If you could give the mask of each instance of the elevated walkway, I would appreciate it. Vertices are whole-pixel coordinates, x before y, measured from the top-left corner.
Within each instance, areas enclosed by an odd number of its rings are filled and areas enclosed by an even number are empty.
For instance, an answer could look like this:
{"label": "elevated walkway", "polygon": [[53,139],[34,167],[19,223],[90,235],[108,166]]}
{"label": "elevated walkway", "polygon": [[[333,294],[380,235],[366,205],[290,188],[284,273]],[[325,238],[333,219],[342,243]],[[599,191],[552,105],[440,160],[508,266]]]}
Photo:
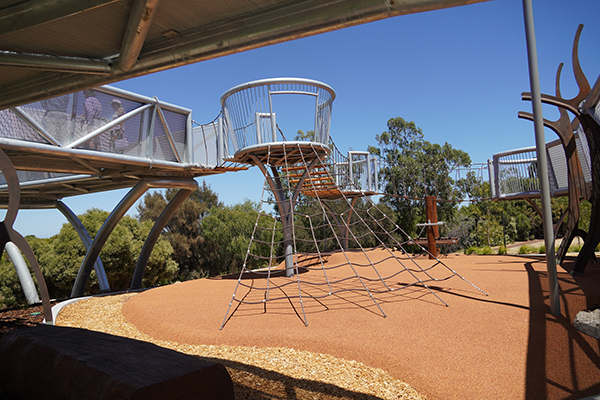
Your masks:
{"label": "elevated walkway", "polygon": [[[31,276],[21,254],[25,255],[34,271],[40,288],[46,322],[52,323],[48,293],[41,270],[31,249],[23,237],[12,228],[19,208],[56,208],[63,213],[79,235],[87,250],[71,293],[72,298],[83,296],[93,267],[97,276],[101,293],[111,291],[99,254],[114,228],[134,203],[150,188],[172,188],[180,190],[164,209],[151,231],[141,251],[132,277],[131,288],[141,288],[145,269],[153,248],[167,222],[180,205],[197,187],[196,177],[248,168],[223,160],[218,151],[218,135],[206,135],[207,126],[193,129],[191,110],[137,94],[105,86],[0,111],[0,206],[8,209],[5,219],[0,224],[6,233],[0,242],[1,247],[16,245],[20,251],[11,251],[11,257],[24,287],[32,285]],[[111,213],[93,240],[76,216],[61,200],[67,197],[124,188],[131,188]],[[36,296],[27,296],[32,302]]]}
{"label": "elevated walkway", "polygon": [[[193,129],[191,110],[147,97],[110,87],[104,86],[90,91],[78,92],[60,97],[0,111],[0,147],[9,157],[18,173],[21,189],[21,205],[34,207],[38,204],[75,195],[132,187],[142,179],[172,177],[189,178],[241,169],[216,157],[218,137],[205,137],[199,129]],[[0,203],[6,204],[8,191],[5,180],[0,180]]]}
{"label": "elevated walkway", "polygon": [[[337,148],[334,143],[330,140],[331,155],[321,163],[316,164],[309,172],[299,189],[302,194],[326,200],[336,200],[342,198],[353,198],[378,194],[378,160],[365,151],[349,151],[347,156],[343,155]],[[303,165],[294,165],[281,168],[281,172],[289,181],[292,186],[299,183],[307,168]]]}

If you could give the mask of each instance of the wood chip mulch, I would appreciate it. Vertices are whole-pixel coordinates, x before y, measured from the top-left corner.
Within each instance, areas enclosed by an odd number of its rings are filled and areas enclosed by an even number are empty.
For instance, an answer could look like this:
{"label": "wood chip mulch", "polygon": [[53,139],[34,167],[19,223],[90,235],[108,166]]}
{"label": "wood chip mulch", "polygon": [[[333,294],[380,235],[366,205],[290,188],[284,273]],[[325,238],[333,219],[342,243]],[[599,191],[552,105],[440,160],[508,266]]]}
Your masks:
{"label": "wood chip mulch", "polygon": [[223,364],[228,370],[234,383],[235,399],[255,399],[259,398],[282,399],[395,399],[418,400],[426,398],[407,384],[391,376],[383,370],[369,367],[359,362],[345,360],[326,354],[321,354],[287,348],[263,348],[238,346],[190,345],[167,341],[157,340],[139,331],[125,319],[121,312],[123,304],[136,294],[125,294],[87,299],[67,306],[62,309],[56,321],[57,325],[88,329],[150,342],[160,346]]}

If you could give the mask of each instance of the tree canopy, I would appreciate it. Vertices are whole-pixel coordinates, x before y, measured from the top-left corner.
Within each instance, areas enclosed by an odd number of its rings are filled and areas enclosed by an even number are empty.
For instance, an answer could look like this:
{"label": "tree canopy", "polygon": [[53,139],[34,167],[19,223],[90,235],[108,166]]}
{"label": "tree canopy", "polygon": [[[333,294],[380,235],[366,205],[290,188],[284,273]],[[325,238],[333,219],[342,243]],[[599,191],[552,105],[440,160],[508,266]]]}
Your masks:
{"label": "tree canopy", "polygon": [[[451,178],[451,171],[459,167],[467,167],[472,163],[468,154],[462,150],[456,149],[446,142],[442,145],[425,140],[423,132],[416,124],[397,117],[389,120],[387,124],[388,130],[376,136],[378,147],[370,147],[368,151],[382,158],[383,164],[380,170],[380,177],[385,183],[385,193],[393,195],[386,197],[385,201],[397,214],[399,225],[410,234],[414,234],[416,229],[416,223],[425,222],[424,202],[425,196],[432,195],[439,199],[456,201],[466,195],[460,184]],[[458,204],[450,201],[437,204],[439,220],[450,220],[454,215]]]}
{"label": "tree canopy", "polygon": [[[31,236],[26,237],[37,258],[45,278],[51,298],[65,298],[69,296],[75,279],[86,254],[86,248],[71,224],[65,223],[58,234],[48,239],[42,239]],[[111,290],[115,291],[124,290],[129,287],[140,251],[152,227],[151,221],[142,222],[125,215],[110,235],[100,254]],[[147,287],[169,282],[176,276],[177,264],[171,257],[173,250],[169,242],[162,238],[155,245],[144,274],[143,285]],[[24,303],[24,297],[13,266],[6,255],[3,255],[0,265],[0,275],[2,296],[5,304]],[[93,239],[97,233],[110,213],[93,208],[78,217]],[[99,293],[98,283],[94,272],[91,273],[86,293]]]}
{"label": "tree canopy", "polygon": [[[222,203],[218,199],[217,194],[203,181],[202,185],[186,199],[166,225],[163,235],[169,242],[173,248],[173,258],[179,265],[178,275],[180,279],[189,279],[202,276],[198,269],[202,261],[202,249],[204,238],[200,229],[201,220],[208,215],[209,211],[212,207],[222,207]],[[177,194],[178,190],[174,189],[169,189],[164,192],[147,193],[137,207],[139,221],[148,221],[155,222],[169,201]]]}

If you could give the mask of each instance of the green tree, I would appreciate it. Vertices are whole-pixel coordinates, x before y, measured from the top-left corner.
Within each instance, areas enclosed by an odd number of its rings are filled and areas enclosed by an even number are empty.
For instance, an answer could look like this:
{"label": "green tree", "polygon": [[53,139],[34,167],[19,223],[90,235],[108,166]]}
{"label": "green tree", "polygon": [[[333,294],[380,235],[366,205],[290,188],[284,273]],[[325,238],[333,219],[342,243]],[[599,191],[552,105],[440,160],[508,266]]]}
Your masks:
{"label": "green tree", "polygon": [[[119,222],[109,237],[100,254],[111,290],[123,290],[129,287],[134,269],[141,249],[152,227],[152,222],[140,222],[126,214]],[[60,232],[50,239],[54,254],[45,259],[43,253],[36,253],[41,266],[48,284],[56,290],[55,297],[65,297],[69,294],[78,271],[86,255],[86,250],[78,235],[70,224],[64,224]],[[171,255],[173,250],[169,243],[163,239],[159,239],[150,257],[144,276],[143,286],[151,286],[166,282],[174,278],[178,265],[172,260]],[[93,208],[78,217],[93,239],[96,235],[109,215],[109,212]],[[97,282],[93,273],[88,287],[91,292],[96,291]],[[36,248],[32,246],[35,253]]]}
{"label": "green tree", "polygon": [[[163,235],[169,242],[173,248],[173,258],[179,265],[179,278],[184,280],[197,278],[206,274],[201,263],[205,257],[203,248],[204,238],[200,228],[201,220],[206,217],[212,207],[222,207],[222,203],[218,202],[218,195],[203,181],[202,185],[188,197],[178,209],[165,227]],[[156,221],[167,204],[177,193],[177,189],[168,189],[165,193],[157,192],[146,194],[141,203],[137,206],[138,218],[142,221]]]}
{"label": "green tree", "polygon": [[[201,263],[203,267],[211,276],[221,274],[241,271],[247,253],[250,249],[250,255],[247,261],[247,268],[251,269],[268,266],[267,260],[273,251],[274,256],[282,256],[282,245],[277,243],[282,242],[281,224],[272,217],[261,214],[259,219],[258,204],[247,200],[243,203],[232,206],[216,207],[211,208],[209,213],[201,222],[201,229],[203,237],[203,258]],[[249,245],[253,234],[255,240],[249,250]],[[271,250],[272,240],[276,247]]]}
{"label": "green tree", "polygon": [[[71,225],[65,223],[58,234],[48,239],[40,239],[30,235],[26,238],[37,258],[45,278],[51,298],[65,298],[69,296],[78,272],[86,254],[86,250],[78,235]],[[140,251],[152,227],[151,221],[140,222],[126,214],[113,230],[100,254],[111,290],[115,291],[128,289]],[[176,276],[177,264],[171,257],[173,250],[167,240],[159,239],[152,252],[143,279],[143,286],[152,286],[171,281]],[[25,303],[22,291],[12,264],[3,256],[0,262],[1,293],[6,303],[12,302]],[[78,217],[93,239],[110,213],[109,212],[93,208]],[[87,288],[87,293],[99,293],[95,272],[91,273]]]}
{"label": "green tree", "polygon": [[442,221],[451,221],[457,208],[457,202],[451,202],[460,199],[466,194],[460,184],[452,179],[450,172],[456,168],[469,166],[471,162],[469,155],[465,152],[454,148],[449,144],[439,145],[425,140],[422,130],[413,122],[408,122],[399,117],[390,119],[387,124],[388,130],[376,136],[378,147],[369,147],[370,152],[383,158],[383,165],[380,171],[380,176],[385,183],[385,192],[395,196],[387,196],[384,201],[396,212],[399,225],[411,235],[416,233],[416,223],[425,222],[424,201],[426,195],[433,195],[440,199],[453,201],[438,203],[438,219]]}

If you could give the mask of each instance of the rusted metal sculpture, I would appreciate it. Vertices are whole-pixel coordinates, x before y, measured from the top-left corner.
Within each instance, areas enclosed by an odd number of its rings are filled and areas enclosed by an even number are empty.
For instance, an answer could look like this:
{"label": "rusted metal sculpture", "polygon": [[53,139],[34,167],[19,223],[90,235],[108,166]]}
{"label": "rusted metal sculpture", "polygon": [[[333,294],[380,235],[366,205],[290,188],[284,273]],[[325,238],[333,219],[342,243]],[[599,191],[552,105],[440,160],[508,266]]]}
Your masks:
{"label": "rusted metal sculpture", "polygon": [[[585,240],[587,236],[587,232],[579,228],[578,224],[580,216],[580,201],[583,199],[590,200],[590,186],[585,181],[581,165],[581,161],[577,149],[576,141],[577,137],[574,133],[579,126],[579,122],[577,118],[570,120],[567,112],[564,108],[559,108],[560,118],[555,121],[544,119],[544,125],[550,128],[559,136],[566,155],[568,175],[568,184],[569,188],[568,195],[568,207],[555,225],[555,234],[566,217],[567,225],[564,237],[557,252],[557,258],[559,263],[563,262],[567,252],[574,238],[579,237]],[[558,68],[556,76],[556,97],[561,98],[560,83],[560,78],[562,69],[564,64],[561,63]],[[526,112],[519,112],[518,117],[524,119],[533,120],[533,114]],[[530,97],[525,94],[523,99],[528,101]],[[584,137],[579,140],[586,140]]]}
{"label": "rusted metal sculpture", "polygon": [[[581,185],[580,178],[573,176],[574,182],[569,181],[569,208],[573,218],[568,224],[568,235],[566,239],[567,244],[562,245],[558,254],[563,256],[571,240],[576,236],[580,236],[581,232],[577,230],[578,214],[573,204],[579,201],[580,197],[589,198],[591,205],[591,213],[590,224],[587,235],[584,235],[584,244],[576,260],[572,273],[582,273],[590,259],[594,257],[595,249],[600,242],[600,126],[594,118],[586,112],[582,104],[587,101],[592,92],[590,85],[581,68],[578,55],[578,43],[584,25],[579,25],[573,45],[572,60],[575,79],[579,89],[578,95],[571,99],[562,99],[559,87],[559,81],[562,65],[558,68],[556,88],[556,96],[542,94],[542,102],[557,106],[561,113],[560,119],[554,122],[546,121],[547,126],[555,130],[563,142],[569,164],[569,180],[572,173],[576,175],[577,171],[573,170],[573,160],[576,154],[574,140],[569,139],[572,133],[575,121],[578,121],[585,135],[580,140],[586,139],[589,147],[590,153],[592,183],[590,188],[586,190],[586,184]],[[523,93],[521,97],[525,100],[531,100],[531,93]],[[573,121],[569,122],[566,111],[570,112],[576,117]],[[600,78],[594,87],[599,86]],[[521,115],[526,118],[526,113]]]}

